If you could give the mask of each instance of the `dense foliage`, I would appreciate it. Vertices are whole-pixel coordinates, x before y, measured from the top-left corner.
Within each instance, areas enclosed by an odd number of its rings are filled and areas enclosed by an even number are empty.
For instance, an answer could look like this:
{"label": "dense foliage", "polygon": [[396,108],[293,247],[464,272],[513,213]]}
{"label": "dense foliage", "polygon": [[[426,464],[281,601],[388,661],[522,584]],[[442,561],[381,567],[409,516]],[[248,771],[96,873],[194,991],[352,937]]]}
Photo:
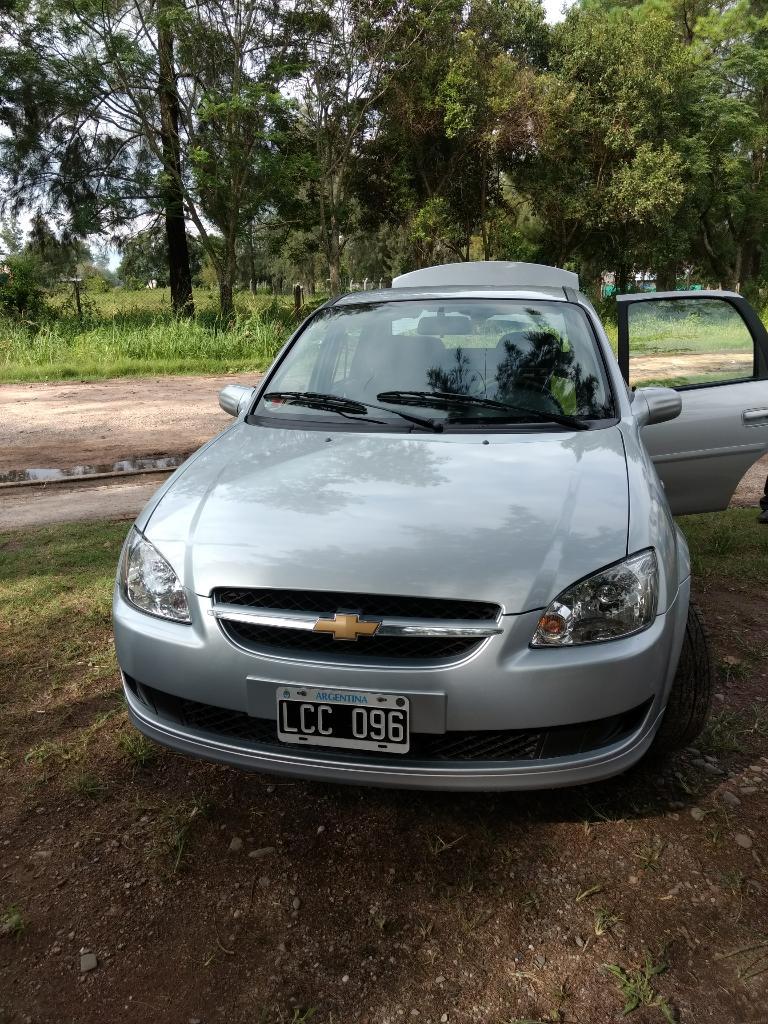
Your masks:
{"label": "dense foliage", "polygon": [[[46,217],[59,227],[45,245],[64,262],[81,259],[76,246],[93,235],[116,239],[124,248],[123,276],[130,282],[169,281],[176,313],[192,312],[192,279],[215,279],[223,316],[231,314],[234,290],[266,282],[278,292],[301,280],[312,293],[385,278],[418,265],[469,258],[538,260],[576,267],[587,284],[612,271],[621,290],[645,272],[665,288],[690,279],[758,294],[768,278],[765,250],[768,233],[768,14],[763,0],[581,0],[557,26],[547,26],[539,0],[112,0],[7,0],[0,8],[0,161],[6,212],[36,210],[38,230],[24,245],[39,248]],[[15,237],[7,224],[2,244]]]}

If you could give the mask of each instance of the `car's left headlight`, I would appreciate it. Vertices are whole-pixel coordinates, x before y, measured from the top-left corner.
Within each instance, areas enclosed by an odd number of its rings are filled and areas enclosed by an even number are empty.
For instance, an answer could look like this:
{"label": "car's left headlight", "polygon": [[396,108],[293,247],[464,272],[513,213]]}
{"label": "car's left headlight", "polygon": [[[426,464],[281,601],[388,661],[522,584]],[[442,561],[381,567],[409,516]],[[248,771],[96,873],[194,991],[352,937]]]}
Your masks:
{"label": "car's left headlight", "polygon": [[140,610],[152,615],[187,623],[191,621],[189,607],[184,589],[172,567],[146,538],[134,529],[123,556],[121,571],[123,590],[128,601]]}
{"label": "car's left headlight", "polygon": [[648,549],[635,554],[567,588],[549,606],[541,616],[531,642],[532,647],[567,646],[611,640],[637,633],[651,625],[655,618],[658,598],[658,566],[654,549]]}

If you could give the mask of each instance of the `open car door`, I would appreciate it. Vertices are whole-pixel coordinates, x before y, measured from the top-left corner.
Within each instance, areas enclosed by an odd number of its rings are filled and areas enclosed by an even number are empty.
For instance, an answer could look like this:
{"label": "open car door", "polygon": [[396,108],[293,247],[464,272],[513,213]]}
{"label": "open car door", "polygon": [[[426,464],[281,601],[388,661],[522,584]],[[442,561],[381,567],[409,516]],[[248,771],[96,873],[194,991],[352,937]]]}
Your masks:
{"label": "open car door", "polygon": [[768,333],[751,305],[737,293],[714,291],[679,291],[618,296],[618,359],[623,374],[630,387],[663,386],[676,388],[682,400],[682,414],[675,420],[643,427],[643,438],[659,474],[674,515],[725,509],[742,477],[752,464],[768,451]]}

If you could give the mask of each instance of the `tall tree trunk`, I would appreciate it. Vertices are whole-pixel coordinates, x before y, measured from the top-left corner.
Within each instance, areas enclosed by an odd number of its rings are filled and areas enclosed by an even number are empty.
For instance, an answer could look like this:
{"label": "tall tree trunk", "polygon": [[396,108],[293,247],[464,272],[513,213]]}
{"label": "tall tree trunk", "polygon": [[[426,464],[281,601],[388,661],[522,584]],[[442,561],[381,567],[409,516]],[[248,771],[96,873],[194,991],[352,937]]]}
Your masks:
{"label": "tall tree trunk", "polygon": [[226,267],[222,267],[219,277],[220,314],[223,320],[230,320],[233,308],[233,283],[231,275]]}
{"label": "tall tree trunk", "polygon": [[218,276],[219,280],[220,312],[222,319],[227,320],[231,319],[234,309],[233,304],[234,284],[236,273],[236,230],[231,224],[224,240],[224,247]]}
{"label": "tall tree trunk", "polygon": [[338,229],[336,219],[335,212],[331,212],[330,221],[327,243],[327,249],[329,268],[330,291],[331,295],[338,295],[341,290],[341,250]]}
{"label": "tall tree trunk", "polygon": [[674,261],[665,261],[659,265],[656,271],[656,291],[674,291],[676,287],[677,273],[677,267]]}
{"label": "tall tree trunk", "polygon": [[253,241],[253,228],[250,224],[247,236],[248,248],[247,250],[249,277],[249,287],[251,294],[255,294],[257,289],[255,257]]}
{"label": "tall tree trunk", "polygon": [[742,254],[740,279],[738,283],[740,292],[751,301],[758,301],[759,291],[759,282],[762,260],[762,252],[759,242],[753,238],[748,238],[742,242],[740,247]]}
{"label": "tall tree trunk", "polygon": [[190,262],[181,185],[181,163],[179,133],[179,106],[174,58],[174,38],[169,16],[177,0],[158,0],[158,37],[159,71],[158,96],[161,119],[161,140],[164,178],[162,190],[168,251],[169,273],[172,306],[175,314],[181,316],[193,316],[194,310]]}
{"label": "tall tree trunk", "polygon": [[615,272],[615,284],[617,294],[624,294],[628,291],[629,275],[629,271],[626,265],[621,265]]}

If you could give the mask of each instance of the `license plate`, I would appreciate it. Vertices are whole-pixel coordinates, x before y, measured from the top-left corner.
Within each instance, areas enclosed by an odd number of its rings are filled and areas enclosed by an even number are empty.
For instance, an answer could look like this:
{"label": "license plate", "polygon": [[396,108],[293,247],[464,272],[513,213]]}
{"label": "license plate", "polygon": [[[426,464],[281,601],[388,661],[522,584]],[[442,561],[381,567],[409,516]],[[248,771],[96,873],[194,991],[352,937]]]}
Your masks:
{"label": "license plate", "polygon": [[312,687],[292,687],[282,686],[277,689],[277,736],[280,741],[300,745],[313,745],[403,753],[409,751],[409,700],[402,696]]}

